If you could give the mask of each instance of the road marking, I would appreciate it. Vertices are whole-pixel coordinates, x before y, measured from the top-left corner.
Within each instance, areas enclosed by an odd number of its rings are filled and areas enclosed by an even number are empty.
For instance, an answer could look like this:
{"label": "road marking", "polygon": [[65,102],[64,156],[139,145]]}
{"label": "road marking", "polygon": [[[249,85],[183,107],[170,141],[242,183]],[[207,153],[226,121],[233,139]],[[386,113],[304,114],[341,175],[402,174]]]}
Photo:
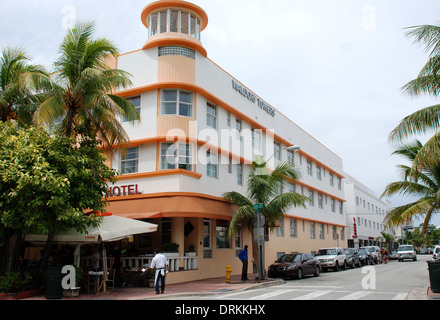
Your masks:
{"label": "road marking", "polygon": [[373,293],[374,292],[368,291],[359,291],[340,298],[337,300],[358,300],[369,295]]}
{"label": "road marking", "polygon": [[329,293],[333,292],[333,290],[322,290],[320,291],[315,291],[308,294],[303,295],[292,299],[290,300],[309,300],[320,297]]}
{"label": "road marking", "polygon": [[403,292],[398,294],[391,300],[405,300],[408,295],[408,293]]}
{"label": "road marking", "polygon": [[249,300],[264,300],[268,299],[281,295],[285,294],[289,292],[292,292],[292,290],[279,290],[275,291],[267,293],[252,297],[246,299]]}

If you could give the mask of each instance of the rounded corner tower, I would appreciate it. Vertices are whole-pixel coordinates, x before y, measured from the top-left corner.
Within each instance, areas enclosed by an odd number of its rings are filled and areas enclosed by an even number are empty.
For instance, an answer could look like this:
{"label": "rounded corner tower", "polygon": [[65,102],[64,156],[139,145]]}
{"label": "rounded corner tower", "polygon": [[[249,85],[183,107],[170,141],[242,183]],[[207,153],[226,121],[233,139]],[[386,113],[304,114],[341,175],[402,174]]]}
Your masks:
{"label": "rounded corner tower", "polygon": [[160,0],[151,3],[144,8],[141,16],[142,22],[149,31],[149,37],[142,49],[157,47],[175,45],[189,48],[197,51],[207,58],[207,52],[200,40],[200,33],[207,27],[208,21],[208,17],[205,11],[198,6],[189,2],[181,0]]}

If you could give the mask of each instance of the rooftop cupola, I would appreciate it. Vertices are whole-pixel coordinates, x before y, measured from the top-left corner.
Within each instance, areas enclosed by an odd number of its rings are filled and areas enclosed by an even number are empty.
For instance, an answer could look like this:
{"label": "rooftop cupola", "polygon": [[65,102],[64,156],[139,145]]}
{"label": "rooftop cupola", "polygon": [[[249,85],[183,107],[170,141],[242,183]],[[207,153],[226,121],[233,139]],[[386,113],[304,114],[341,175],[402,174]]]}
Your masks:
{"label": "rooftop cupola", "polygon": [[196,50],[206,57],[208,55],[200,40],[201,38],[200,33],[207,27],[208,21],[208,17],[205,11],[196,5],[182,0],[159,0],[148,5],[144,8],[141,16],[142,22],[149,31],[149,37],[143,49],[157,47],[174,45],[186,47]]}

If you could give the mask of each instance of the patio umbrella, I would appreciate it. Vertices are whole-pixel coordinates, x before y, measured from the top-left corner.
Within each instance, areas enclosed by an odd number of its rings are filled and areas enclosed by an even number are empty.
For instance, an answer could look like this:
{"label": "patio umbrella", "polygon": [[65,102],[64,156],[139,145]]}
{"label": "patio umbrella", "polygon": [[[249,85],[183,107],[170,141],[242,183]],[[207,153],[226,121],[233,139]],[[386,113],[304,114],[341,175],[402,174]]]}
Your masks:
{"label": "patio umbrella", "polygon": [[[55,234],[54,241],[58,243],[82,245],[83,244],[105,242],[113,242],[138,234],[143,234],[157,231],[158,225],[112,215],[108,213],[105,213],[101,224],[97,227],[88,227],[86,233],[81,233],[73,228],[66,232]],[[37,234],[27,234],[24,241],[35,242],[45,243],[47,239],[47,235]],[[107,268],[106,253],[105,248],[103,243],[103,252],[102,256],[103,260],[104,292],[106,292]],[[79,262],[79,246],[75,252],[75,260]]]}
{"label": "patio umbrella", "polygon": [[[140,234],[149,233],[157,231],[157,225],[145,222],[112,215],[103,216],[103,222],[97,227],[88,227],[86,233],[81,233],[73,228],[66,232],[55,234],[54,241],[58,243],[75,244],[98,243],[99,240],[106,242],[112,242],[120,240],[136,234]],[[34,242],[45,242],[47,239],[47,235],[37,234],[27,234],[25,237],[25,241]]]}

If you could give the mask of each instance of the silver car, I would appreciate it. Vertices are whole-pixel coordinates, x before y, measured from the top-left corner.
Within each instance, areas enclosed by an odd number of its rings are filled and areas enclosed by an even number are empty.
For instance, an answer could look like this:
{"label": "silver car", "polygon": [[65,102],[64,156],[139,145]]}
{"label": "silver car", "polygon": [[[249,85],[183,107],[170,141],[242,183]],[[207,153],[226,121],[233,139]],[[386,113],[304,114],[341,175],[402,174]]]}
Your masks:
{"label": "silver car", "polygon": [[417,255],[413,245],[400,245],[398,248],[398,258],[399,262],[401,262],[405,259],[410,259],[414,261],[418,260],[417,259]]}

